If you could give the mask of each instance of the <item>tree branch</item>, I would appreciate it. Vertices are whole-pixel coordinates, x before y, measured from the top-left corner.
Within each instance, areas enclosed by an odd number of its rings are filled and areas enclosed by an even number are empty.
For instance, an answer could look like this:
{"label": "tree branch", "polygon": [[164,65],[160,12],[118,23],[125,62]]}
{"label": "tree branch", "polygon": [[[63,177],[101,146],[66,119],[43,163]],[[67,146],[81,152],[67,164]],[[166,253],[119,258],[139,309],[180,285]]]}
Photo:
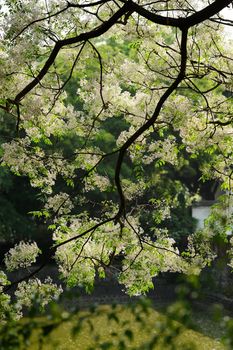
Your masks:
{"label": "tree branch", "polygon": [[181,47],[181,57],[180,72],[175,80],[165,92],[161,97],[159,101],[151,118],[134,133],[124,144],[120,149],[119,154],[116,165],[115,172],[115,182],[119,196],[119,208],[118,217],[125,216],[125,199],[121,183],[120,177],[121,169],[125,154],[129,147],[147,130],[154,124],[158,117],[163,106],[163,105],[170,95],[173,93],[185,76],[186,65],[187,59],[187,36],[188,30],[184,29],[182,32]]}
{"label": "tree branch", "polygon": [[[166,17],[156,14],[133,2],[131,3],[131,7],[134,11],[142,16],[147,19],[153,22],[161,25],[170,26],[176,27],[181,29],[181,30],[185,28],[189,28],[206,20],[220,12],[223,9],[232,3],[232,0],[216,0],[211,4],[207,6],[203,9],[187,17],[183,17],[177,18],[166,16]],[[125,3],[126,3],[126,0],[120,0]]]}
{"label": "tree branch", "polygon": [[99,26],[94,29],[90,31],[85,33],[81,33],[80,35],[62,40],[57,41],[48,59],[43,67],[37,76],[22,90],[17,95],[14,102],[17,104],[20,101],[36,86],[37,86],[46,74],[53,63],[62,47],[74,44],[92,39],[100,36],[106,32],[125,14],[131,9],[131,3],[130,1],[125,4],[108,20]]}

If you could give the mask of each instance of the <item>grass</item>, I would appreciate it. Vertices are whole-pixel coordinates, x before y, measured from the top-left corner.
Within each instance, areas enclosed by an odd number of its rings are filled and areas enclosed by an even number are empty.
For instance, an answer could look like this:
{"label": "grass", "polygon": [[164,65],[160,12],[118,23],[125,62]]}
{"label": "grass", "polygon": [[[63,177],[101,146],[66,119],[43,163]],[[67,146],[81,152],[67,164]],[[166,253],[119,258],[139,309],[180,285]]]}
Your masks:
{"label": "grass", "polygon": [[[171,349],[184,350],[194,349],[201,350],[222,350],[226,349],[214,336],[220,336],[218,326],[208,318],[208,315],[199,312],[194,316],[196,324],[200,323],[197,329],[193,329],[188,325],[184,325],[189,318],[187,310],[177,304],[168,310],[168,315],[144,304],[133,307],[121,306],[112,307],[110,306],[100,306],[91,311],[82,311],[53,328],[48,327],[48,319],[46,322],[47,327],[43,329],[46,336],[42,337],[43,331],[35,331],[27,350],[50,350],[54,349],[59,350],[86,350],[90,349],[95,350],[101,349],[106,350],[136,349],[147,350],[145,349],[167,350]],[[202,321],[204,324],[204,335],[201,327]],[[40,337],[44,342],[42,346],[39,341]],[[174,315],[180,320],[178,321],[174,320]],[[66,320],[66,313],[62,317]]]}

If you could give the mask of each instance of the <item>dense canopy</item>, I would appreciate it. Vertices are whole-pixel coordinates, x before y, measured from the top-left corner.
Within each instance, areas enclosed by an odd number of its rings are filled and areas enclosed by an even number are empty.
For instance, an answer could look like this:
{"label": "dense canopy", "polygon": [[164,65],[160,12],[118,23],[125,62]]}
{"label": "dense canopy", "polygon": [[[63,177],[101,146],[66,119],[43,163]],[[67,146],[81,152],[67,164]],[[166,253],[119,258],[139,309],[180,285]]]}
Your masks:
{"label": "dense canopy", "polygon": [[[132,295],[143,294],[153,287],[152,278],[165,270],[196,274],[216,257],[212,242],[215,236],[228,234],[232,223],[230,207],[233,173],[232,163],[233,157],[233,105],[232,101],[233,75],[232,42],[228,36],[229,30],[233,26],[232,13],[229,8],[229,18],[223,16],[222,10],[231,6],[232,0],[198,1],[174,0],[107,0],[87,1],[83,0],[63,1],[1,0],[0,85],[1,148],[2,166],[17,175],[28,177],[31,185],[40,191],[41,210],[30,209],[35,217],[43,218],[48,226],[53,240],[48,260],[56,260],[62,278],[70,286],[80,285],[91,291],[96,275],[104,277],[106,273],[114,273],[126,292]],[[5,255],[6,270],[25,269],[24,278],[10,282],[2,270],[0,277],[1,286],[0,311],[3,319],[9,311],[18,317],[23,306],[30,306],[36,296],[43,306],[62,291],[50,279],[39,281],[35,273],[44,266],[33,267],[40,250],[35,242],[20,242]],[[194,164],[198,164],[198,181],[212,180],[220,184],[226,195],[202,231],[193,232],[191,228],[185,228],[186,241],[179,245],[179,232],[170,232],[169,227],[174,226],[174,210],[179,207],[181,216],[198,194],[189,182]],[[10,297],[6,292],[11,285],[16,285],[16,302],[9,305]]]}

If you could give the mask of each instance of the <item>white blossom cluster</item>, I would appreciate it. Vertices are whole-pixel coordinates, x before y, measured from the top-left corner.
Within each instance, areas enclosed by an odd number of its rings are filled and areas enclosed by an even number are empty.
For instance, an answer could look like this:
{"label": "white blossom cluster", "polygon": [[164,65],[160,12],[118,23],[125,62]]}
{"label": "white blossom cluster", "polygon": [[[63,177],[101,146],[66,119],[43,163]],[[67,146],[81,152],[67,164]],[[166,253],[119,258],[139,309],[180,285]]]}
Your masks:
{"label": "white blossom cluster", "polygon": [[1,144],[4,150],[4,154],[2,158],[2,165],[8,166],[15,174],[20,175],[26,175],[29,177],[32,187],[37,187],[41,189],[41,191],[50,194],[53,192],[53,187],[56,181],[58,174],[60,174],[65,178],[72,179],[75,166],[69,165],[66,161],[61,154],[55,152],[52,156],[47,156],[43,150],[39,147],[32,147],[27,136],[26,138],[8,143]]}
{"label": "white blossom cluster", "polygon": [[[97,270],[102,267],[101,263],[108,264],[109,258],[114,249],[116,254],[124,254],[122,271],[119,275],[119,282],[123,284],[128,294],[133,295],[145,294],[152,285],[152,278],[162,271],[193,273],[199,273],[202,267],[206,264],[206,260],[201,259],[201,255],[195,255],[195,259],[186,259],[181,256],[178,250],[175,246],[175,241],[167,236],[164,232],[159,235],[158,239],[154,241],[144,234],[143,230],[139,225],[137,218],[131,217],[127,217],[127,221],[122,231],[119,226],[115,226],[111,223],[106,224],[96,230],[85,237],[78,240],[70,242],[59,247],[56,253],[56,258],[59,265],[59,269],[63,277],[70,286],[79,285],[84,286],[88,291],[92,288]],[[62,225],[56,229],[56,241],[61,243],[64,239],[68,239],[76,235],[78,227],[80,232],[81,225],[80,221],[70,225],[68,231],[64,225],[64,233]],[[82,230],[88,227],[82,226]],[[141,245],[139,242],[142,237]]]}
{"label": "white blossom cluster", "polygon": [[49,276],[43,283],[38,278],[30,279],[28,282],[24,281],[19,284],[15,294],[16,298],[17,296],[17,301],[16,305],[20,310],[23,306],[30,307],[35,303],[39,305],[40,307],[44,308],[47,304],[53,300],[57,300],[62,292],[62,287],[53,283]]}
{"label": "white blossom cluster", "polygon": [[37,242],[33,242],[29,243],[21,241],[20,243],[15,245],[15,247],[10,249],[8,253],[6,253],[4,260],[6,267],[8,271],[12,271],[17,269],[20,268],[26,268],[30,266],[34,263],[35,263],[37,257],[41,252],[36,243]]}
{"label": "white blossom cluster", "polygon": [[[118,234],[119,227],[110,223],[104,225],[101,227],[83,237],[63,245],[58,248],[56,254],[56,259],[59,265],[59,270],[69,285],[80,285],[84,286],[88,289],[93,285],[96,272],[96,266],[98,266],[100,261],[107,263],[110,255],[115,247],[119,254],[120,249],[117,245],[122,243],[118,241]],[[71,238],[79,233],[83,232],[99,222],[97,220],[91,221],[87,218],[82,218],[82,220],[78,219],[73,219],[71,224],[69,225],[69,229],[66,229],[65,222],[61,222],[54,234],[54,238],[58,243]]]}
{"label": "white blossom cluster", "polygon": [[6,274],[2,271],[0,271],[0,294],[3,290],[4,286],[8,285],[10,283],[7,278]]}
{"label": "white blossom cluster", "polygon": [[164,271],[179,272],[183,270],[183,263],[177,248],[174,248],[174,240],[169,238],[164,239],[160,243],[154,242],[148,237],[142,241],[142,245],[141,249],[137,244],[132,244],[125,249],[127,253],[123,262],[123,268],[119,278],[120,283],[124,285],[128,294],[133,295],[138,295],[145,294],[149,289],[153,288],[152,278],[158,275],[159,272]]}
{"label": "white blossom cluster", "polygon": [[61,193],[57,194],[54,196],[49,197],[45,206],[46,211],[47,210],[51,210],[55,213],[60,215],[64,214],[68,214],[72,210],[74,206],[69,195],[67,193],[59,192]]}
{"label": "white blossom cluster", "polygon": [[145,155],[143,161],[145,164],[149,164],[152,162],[156,159],[161,159],[166,162],[170,163],[173,165],[177,165],[178,163],[177,154],[178,152],[176,147],[176,141],[175,137],[171,135],[167,139],[163,140],[158,140],[160,141],[150,143],[150,144],[148,148],[148,154]]}

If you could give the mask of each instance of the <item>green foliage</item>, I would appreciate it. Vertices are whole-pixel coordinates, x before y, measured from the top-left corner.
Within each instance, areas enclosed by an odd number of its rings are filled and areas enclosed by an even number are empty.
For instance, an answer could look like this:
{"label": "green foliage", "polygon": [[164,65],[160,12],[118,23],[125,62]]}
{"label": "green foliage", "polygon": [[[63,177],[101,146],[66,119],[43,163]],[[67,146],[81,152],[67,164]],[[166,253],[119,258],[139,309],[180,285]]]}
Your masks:
{"label": "green foliage", "polygon": [[51,304],[49,314],[45,316],[36,317],[36,314],[32,312],[29,317],[19,322],[9,322],[0,328],[1,340],[1,348],[5,350],[10,350],[62,349],[98,350],[105,349],[128,349],[141,350],[149,349],[157,350],[168,349],[179,350],[177,349],[192,350],[196,349],[205,350],[210,350],[214,348],[218,350],[231,349],[230,337],[228,335],[231,330],[231,319],[223,315],[222,311],[217,305],[213,314],[215,321],[212,320],[209,325],[209,331],[214,332],[218,331],[219,322],[224,323],[221,327],[226,327],[226,334],[223,339],[228,339],[224,347],[220,342],[202,334],[202,327],[198,330],[193,330],[190,305],[180,302],[169,305],[165,311],[156,311],[149,300],[142,299],[128,305],[118,305],[92,306],[83,310],[76,310],[71,313],[64,310],[56,304]]}
{"label": "green foliage", "polygon": [[[181,1],[178,9],[175,1],[158,1],[149,3],[145,1],[106,1],[66,3],[57,1],[5,1],[0,19],[3,28],[0,45],[0,103],[2,125],[0,129],[1,165],[3,171],[0,177],[1,203],[3,208],[0,212],[0,234],[17,239],[27,230],[30,238],[36,221],[49,227],[48,261],[54,258],[58,266],[61,278],[70,286],[81,286],[88,292],[92,291],[97,276],[104,277],[107,272],[114,271],[118,280],[129,295],[145,294],[154,287],[153,279],[161,272],[181,272],[191,276],[199,274],[204,267],[210,265],[216,256],[214,238],[225,237],[232,227],[232,213],[226,216],[226,206],[215,207],[203,230],[195,233],[195,223],[190,217],[189,208],[193,199],[209,190],[212,181],[221,183],[222,188],[232,192],[232,121],[233,107],[232,100],[223,92],[232,90],[232,48],[226,40],[220,24],[208,21],[231,2],[217,0],[210,5],[203,1],[192,6],[186,1]],[[35,261],[38,250],[35,243],[18,243],[4,258],[8,269],[29,267],[28,274],[13,283],[17,289],[12,297],[5,293],[8,285],[0,286],[3,297],[1,306],[3,317],[9,313],[8,300],[14,301],[9,310],[19,316],[24,306],[29,307],[35,299],[43,307],[62,290],[49,279],[41,282],[27,261]],[[183,330],[180,325],[166,320],[158,329],[164,336],[162,346],[174,347],[172,339]],[[125,349],[134,337],[127,325],[117,343],[118,349]],[[43,325],[42,334],[50,334],[53,326]],[[149,349],[159,342],[159,334],[155,334]],[[106,350],[111,345],[105,339],[99,346]],[[93,331],[92,320],[87,320],[88,327]],[[26,220],[27,211],[35,216]],[[200,185],[200,178],[209,185]],[[229,23],[219,17],[221,24]],[[175,313],[181,315],[178,305]]]}

